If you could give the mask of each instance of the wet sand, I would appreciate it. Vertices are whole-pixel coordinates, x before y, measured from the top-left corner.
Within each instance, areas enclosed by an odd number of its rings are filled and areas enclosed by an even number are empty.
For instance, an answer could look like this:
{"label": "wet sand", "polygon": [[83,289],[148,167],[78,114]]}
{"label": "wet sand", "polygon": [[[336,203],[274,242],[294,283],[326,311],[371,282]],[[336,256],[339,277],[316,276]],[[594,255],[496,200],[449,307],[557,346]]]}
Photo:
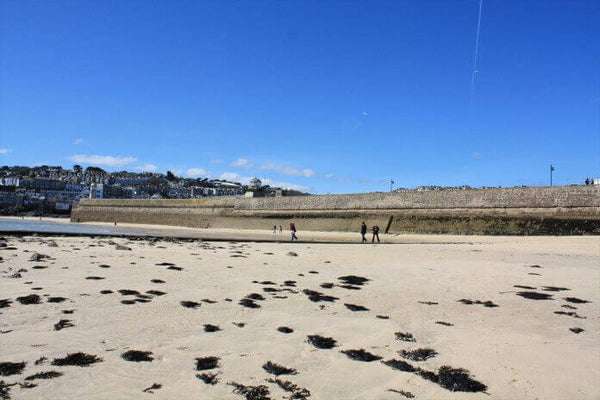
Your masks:
{"label": "wet sand", "polygon": [[[341,399],[600,399],[600,310],[599,239],[595,237],[495,237],[411,235],[391,237],[381,235],[386,245],[354,244],[220,242],[115,238],[7,236],[0,243],[0,393],[14,399],[198,398],[209,399]],[[323,234],[355,240],[359,234]]]}

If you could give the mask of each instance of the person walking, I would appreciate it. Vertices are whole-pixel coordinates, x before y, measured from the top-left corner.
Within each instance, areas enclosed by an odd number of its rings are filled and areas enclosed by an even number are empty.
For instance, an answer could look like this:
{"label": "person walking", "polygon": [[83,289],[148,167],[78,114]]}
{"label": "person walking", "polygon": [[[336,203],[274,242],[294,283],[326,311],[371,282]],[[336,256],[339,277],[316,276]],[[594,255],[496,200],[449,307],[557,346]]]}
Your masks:
{"label": "person walking", "polygon": [[273,234],[276,234],[277,230],[277,226],[275,224],[273,227]]}
{"label": "person walking", "polygon": [[363,221],[361,225],[360,234],[361,232],[362,239],[362,243],[367,242],[366,236],[365,236],[367,232],[367,226],[365,222]]}
{"label": "person walking", "polygon": [[291,241],[298,240],[297,236],[296,235],[296,228],[294,223],[290,223],[291,239]]}
{"label": "person walking", "polygon": [[378,225],[374,225],[372,229],[373,234],[372,241],[373,243],[375,240],[375,238],[377,238],[377,242],[380,242],[379,233],[379,229]]}

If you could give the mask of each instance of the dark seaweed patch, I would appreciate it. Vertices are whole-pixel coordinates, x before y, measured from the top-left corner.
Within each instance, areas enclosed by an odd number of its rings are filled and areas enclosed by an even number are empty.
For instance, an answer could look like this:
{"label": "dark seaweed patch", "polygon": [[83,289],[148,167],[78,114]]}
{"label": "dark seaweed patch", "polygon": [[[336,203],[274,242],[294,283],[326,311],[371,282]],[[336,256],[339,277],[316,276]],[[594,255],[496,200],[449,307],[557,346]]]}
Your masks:
{"label": "dark seaweed patch", "polygon": [[308,343],[309,343],[316,347],[320,349],[330,349],[336,346],[336,340],[330,337],[325,337],[318,335],[308,335],[307,338]]}
{"label": "dark seaweed patch", "polygon": [[454,326],[454,324],[442,321],[437,321],[434,323],[446,326]]}
{"label": "dark seaweed patch", "polygon": [[531,265],[528,267],[533,268],[543,268],[539,265]]}
{"label": "dark seaweed patch", "polygon": [[265,371],[269,373],[277,376],[282,375],[294,375],[298,372],[294,369],[285,367],[281,365],[269,361],[262,366],[262,367]]}
{"label": "dark seaweed patch", "polygon": [[531,272],[529,273],[528,274],[528,275],[532,275],[541,276],[541,274],[532,272]]}
{"label": "dark seaweed patch", "polygon": [[216,332],[221,330],[222,329],[218,326],[210,324],[204,324],[204,331],[207,332]]}
{"label": "dark seaweed patch", "polygon": [[525,285],[515,285],[512,287],[523,289],[528,289],[533,290],[537,288],[535,287]]}
{"label": "dark seaweed patch", "polygon": [[569,288],[550,286],[544,286],[543,285],[542,290],[547,291],[557,292],[560,291],[566,291],[570,290]]}
{"label": "dark seaweed patch", "polygon": [[162,384],[154,383],[153,384],[153,385],[149,387],[142,390],[142,391],[146,393],[151,393],[151,394],[155,393],[152,391],[155,390],[162,388]]}
{"label": "dark seaweed patch", "polygon": [[565,301],[577,304],[588,303],[590,303],[590,301],[585,300],[574,297],[565,297],[564,299]]}
{"label": "dark seaweed patch", "polygon": [[389,316],[381,315],[376,315],[376,318],[380,319],[384,319],[387,320],[391,318]]}
{"label": "dark seaweed patch", "polygon": [[353,275],[349,275],[347,276],[338,277],[339,281],[340,280],[344,283],[350,285],[361,286],[365,284],[366,282],[370,281],[370,279],[363,277]]}
{"label": "dark seaweed patch", "polygon": [[165,281],[160,279],[152,279],[151,282],[154,283],[158,284],[165,283]]}
{"label": "dark seaweed patch", "polygon": [[529,291],[520,291],[522,292],[517,292],[516,294],[527,299],[538,300],[553,300],[552,295],[537,292]]}
{"label": "dark seaweed patch", "polygon": [[203,302],[209,304],[214,304],[218,302],[210,299],[205,298],[201,300]]}
{"label": "dark seaweed patch", "polygon": [[352,285],[345,284],[343,285],[339,285],[340,289],[341,288],[352,290],[361,290],[361,287]]}
{"label": "dark seaweed patch", "polygon": [[256,300],[265,300],[265,297],[260,294],[256,293],[252,293],[246,296],[245,297],[249,299]]}
{"label": "dark seaweed patch", "polygon": [[357,350],[354,349],[350,350],[345,350],[339,351],[345,354],[349,358],[353,360],[365,362],[370,362],[382,359],[382,357],[373,354],[368,352],[363,349]]}
{"label": "dark seaweed patch", "polygon": [[31,294],[31,295],[21,297],[17,297],[16,300],[17,301],[22,304],[25,305],[35,304],[39,304],[41,299],[40,296],[39,296],[35,294]]}
{"label": "dark seaweed patch", "polygon": [[104,264],[100,264],[99,266],[98,264],[98,267],[103,268],[111,268],[111,266],[109,265]]}
{"label": "dark seaweed patch", "polygon": [[576,327],[574,328],[569,328],[569,330],[576,334],[578,334],[585,331],[584,330],[584,329]]}
{"label": "dark seaweed patch", "polygon": [[407,342],[416,342],[416,340],[411,333],[405,332],[407,333],[400,332],[396,332],[395,335],[397,340],[399,340]]}
{"label": "dark seaweed patch", "polygon": [[124,289],[120,289],[122,290],[118,290],[118,291],[120,294],[125,296],[130,295],[137,295],[135,296],[142,294],[138,291],[136,290]]}
{"label": "dark seaweed patch", "polygon": [[343,304],[350,310],[354,312],[365,311],[369,311],[369,309],[363,306],[346,303]]}
{"label": "dark seaweed patch", "polygon": [[293,329],[289,328],[290,327],[280,326],[282,327],[278,327],[277,330],[278,331],[282,333],[288,334],[293,332]]}
{"label": "dark seaweed patch", "polygon": [[575,310],[579,308],[566,304],[565,304],[560,306],[563,308],[571,309],[575,309]]}
{"label": "dark seaweed patch", "polygon": [[196,370],[200,371],[213,369],[219,367],[219,363],[220,358],[212,356],[206,356],[208,357],[204,357],[196,358]]}
{"label": "dark seaweed patch", "polygon": [[62,310],[62,313],[65,314],[74,314],[72,313],[76,310]]}
{"label": "dark seaweed patch", "polygon": [[149,290],[145,293],[156,296],[161,296],[166,294],[166,292],[164,292],[156,290]]}
{"label": "dark seaweed patch", "polygon": [[468,371],[460,368],[456,369],[448,366],[441,366],[438,372],[439,385],[451,391],[470,392],[481,392],[487,390],[487,386],[484,384],[471,378]]}
{"label": "dark seaweed patch", "polygon": [[428,301],[418,301],[419,304],[430,305],[436,305],[440,304],[438,302]]}
{"label": "dark seaweed patch", "polygon": [[43,379],[51,379],[59,377],[63,375],[63,373],[62,372],[54,371],[48,371],[46,372],[42,372],[26,377],[25,380],[30,381],[30,380]]}
{"label": "dark seaweed patch", "polygon": [[278,292],[281,290],[274,288],[270,287],[266,287],[262,289],[264,290],[263,291],[267,293],[271,293]]}
{"label": "dark seaweed patch", "polygon": [[33,266],[32,269],[44,269],[48,268],[47,266],[43,266],[39,265],[40,266]]}
{"label": "dark seaweed patch", "polygon": [[490,301],[485,301],[466,299],[461,299],[457,301],[459,302],[468,305],[476,304],[480,305],[484,305],[486,307],[497,307],[499,306]]}
{"label": "dark seaweed patch", "polygon": [[0,299],[0,308],[6,308],[10,307],[10,304],[12,304],[12,300],[8,299]]}
{"label": "dark seaweed patch", "polygon": [[402,357],[414,361],[424,361],[430,358],[435,357],[438,353],[434,349],[426,348],[421,349],[409,350],[403,350],[399,352]]}
{"label": "dark seaweed patch", "polygon": [[21,374],[27,363],[23,362],[14,363],[12,362],[0,362],[0,376],[9,376],[19,374]]}
{"label": "dark seaweed patch", "polygon": [[125,361],[136,362],[151,362],[153,361],[152,352],[148,351],[129,350],[121,355],[121,356]]}
{"label": "dark seaweed patch", "polygon": [[220,381],[219,380],[216,373],[204,373],[200,374],[196,374],[196,377],[201,380],[206,384],[214,385],[218,383]]}
{"label": "dark seaweed patch", "polygon": [[308,272],[311,274],[319,274],[319,272],[317,271],[312,270]]}
{"label": "dark seaweed patch", "polygon": [[272,281],[268,280],[266,281],[259,282],[260,284],[265,285],[275,285],[276,283]]}
{"label": "dark seaweed patch", "polygon": [[136,300],[122,300],[121,303],[127,305],[131,305],[136,303]]}
{"label": "dark seaweed patch", "polygon": [[196,302],[192,301],[180,301],[180,303],[183,307],[195,309],[201,306],[201,303]]}
{"label": "dark seaweed patch", "polygon": [[84,279],[89,280],[101,280],[105,279],[104,277],[96,276],[88,276]]}
{"label": "dark seaweed patch", "polygon": [[166,262],[163,262],[155,264],[157,266],[173,266],[176,264],[172,263]]}
{"label": "dark seaweed patch", "polygon": [[233,391],[234,393],[239,394],[245,396],[246,400],[270,400],[268,387],[264,385],[253,386],[245,385],[234,382],[230,382],[227,384],[236,387]]}
{"label": "dark seaweed patch", "polygon": [[184,269],[181,267],[174,266],[171,266],[167,267],[167,270],[170,270],[181,271]]}
{"label": "dark seaweed patch", "polygon": [[319,302],[323,301],[328,302],[335,302],[333,301],[340,299],[338,298],[333,296],[325,295],[324,294],[317,291],[312,290],[308,289],[303,289],[303,293],[307,295],[310,301],[315,302]]}
{"label": "dark seaweed patch", "polygon": [[382,361],[382,363],[394,369],[399,370],[405,372],[413,372],[417,371],[417,368],[416,368],[410,364],[402,360],[390,359],[392,360]]}
{"label": "dark seaweed patch", "polygon": [[61,303],[68,299],[67,298],[61,297],[49,297],[47,300],[47,302],[52,303]]}
{"label": "dark seaweed patch", "polygon": [[556,311],[555,311],[554,314],[562,315],[571,316],[575,318],[582,319],[586,319],[586,317],[583,317],[579,315],[575,312]]}
{"label": "dark seaweed patch", "polygon": [[[14,386],[18,383],[8,384],[6,383],[2,380],[0,380],[0,399],[10,400],[10,387]],[[7,249],[9,248],[4,248]]]}
{"label": "dark seaweed patch", "polygon": [[282,286],[285,286],[296,287],[296,281],[290,280],[286,280]]}
{"label": "dark seaweed patch", "polygon": [[238,304],[248,308],[252,308],[257,309],[255,308],[260,308],[261,306],[252,300],[247,298],[244,298],[240,300]]}
{"label": "dark seaweed patch", "polygon": [[410,392],[402,390],[390,389],[387,390],[390,392],[397,393],[407,398],[414,398],[415,396]]}
{"label": "dark seaweed patch", "polygon": [[69,354],[63,358],[56,358],[52,361],[52,365],[61,366],[75,366],[86,367],[94,363],[100,362],[103,360],[94,355],[87,354],[80,352]]}
{"label": "dark seaweed patch", "polygon": [[61,319],[59,322],[54,325],[54,330],[57,331],[61,330],[65,328],[72,327],[75,325],[71,323],[71,320],[65,319]]}
{"label": "dark seaweed patch", "polygon": [[243,328],[245,325],[245,323],[243,322],[233,322],[234,325],[240,328]]}
{"label": "dark seaweed patch", "polygon": [[310,397],[310,392],[308,389],[300,387],[292,382],[288,381],[283,381],[279,379],[270,378],[266,381],[277,384],[280,388],[287,392],[292,393],[289,399],[294,400],[294,399],[299,400],[304,400]]}
{"label": "dark seaweed patch", "polygon": [[334,284],[332,283],[322,283],[321,282],[320,287],[327,289],[329,289],[333,288]]}

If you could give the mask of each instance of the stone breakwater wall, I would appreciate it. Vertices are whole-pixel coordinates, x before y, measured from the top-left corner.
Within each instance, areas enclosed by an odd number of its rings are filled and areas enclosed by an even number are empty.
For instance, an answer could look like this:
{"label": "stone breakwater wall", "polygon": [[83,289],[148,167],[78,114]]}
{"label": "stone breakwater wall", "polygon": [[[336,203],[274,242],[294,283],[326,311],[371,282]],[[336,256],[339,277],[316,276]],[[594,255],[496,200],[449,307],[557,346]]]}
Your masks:
{"label": "stone breakwater wall", "polygon": [[415,232],[428,233],[510,234],[600,234],[600,186],[570,186],[525,188],[426,191],[406,191],[390,193],[378,193],[262,198],[226,197],[200,199],[168,200],[86,199],[73,209],[71,220],[77,221],[125,222],[211,228],[269,229],[274,225],[282,225],[285,229],[292,220],[300,230],[355,231],[363,220],[370,226],[376,224],[389,233]]}

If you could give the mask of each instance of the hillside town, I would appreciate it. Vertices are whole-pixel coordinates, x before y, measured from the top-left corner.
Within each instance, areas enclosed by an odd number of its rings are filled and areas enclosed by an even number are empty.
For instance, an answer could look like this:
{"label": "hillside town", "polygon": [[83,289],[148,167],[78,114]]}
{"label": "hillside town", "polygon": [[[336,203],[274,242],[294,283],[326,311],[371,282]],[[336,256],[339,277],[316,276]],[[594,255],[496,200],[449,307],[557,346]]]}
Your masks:
{"label": "hillside town", "polygon": [[221,196],[247,196],[252,197],[292,195],[301,195],[305,194],[291,190],[286,190],[265,185],[257,178],[252,179],[247,185],[237,182],[216,179],[184,178],[176,176],[169,170],[167,174],[146,172],[142,173],[124,171],[116,172],[108,172],[98,167],[90,166],[85,169],[75,164],[71,170],[62,167],[41,165],[36,167],[12,166],[1,166],[0,171],[0,215],[20,215],[26,213],[35,215],[48,214],[68,214],[74,205],[84,198],[166,199],[188,199]]}

